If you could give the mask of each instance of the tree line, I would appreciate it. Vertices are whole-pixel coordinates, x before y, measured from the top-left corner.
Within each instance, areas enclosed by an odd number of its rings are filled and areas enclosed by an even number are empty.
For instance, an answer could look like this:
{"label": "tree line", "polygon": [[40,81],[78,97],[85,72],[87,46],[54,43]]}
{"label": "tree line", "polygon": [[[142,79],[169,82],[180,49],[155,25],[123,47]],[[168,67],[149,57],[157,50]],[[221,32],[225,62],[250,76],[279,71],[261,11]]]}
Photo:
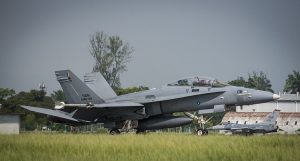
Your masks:
{"label": "tree line", "polygon": [[[272,87],[271,82],[267,77],[267,76],[264,72],[260,71],[261,72],[253,72],[248,74],[248,79],[246,79],[243,77],[239,77],[236,79],[229,82],[230,85],[239,86],[261,90],[272,92],[274,93],[273,89],[270,87]],[[300,76],[299,71],[295,71],[294,69],[293,73],[289,74],[287,79],[286,79],[283,91],[288,93],[295,94],[298,92],[300,92]]]}

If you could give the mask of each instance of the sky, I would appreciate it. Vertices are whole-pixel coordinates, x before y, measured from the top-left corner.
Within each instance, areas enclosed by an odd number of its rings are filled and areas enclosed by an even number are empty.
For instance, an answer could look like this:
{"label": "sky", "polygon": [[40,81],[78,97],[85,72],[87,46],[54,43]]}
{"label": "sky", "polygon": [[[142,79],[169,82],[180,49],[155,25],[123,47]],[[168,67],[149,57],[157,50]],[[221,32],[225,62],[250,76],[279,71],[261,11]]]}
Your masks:
{"label": "sky", "polygon": [[17,91],[27,91],[38,87],[38,83],[45,82],[48,93],[61,88],[56,80],[54,70],[70,69],[82,79],[85,73],[91,72],[95,62],[89,51],[89,40],[95,32],[102,31],[109,35],[118,35],[124,41],[129,43],[134,49],[131,60],[127,65],[128,71],[121,75],[122,87],[126,87],[143,85],[152,88],[157,87],[183,77],[197,75],[214,77],[226,82],[235,79],[239,76],[248,77],[248,73],[255,71],[263,71],[271,81],[274,92],[282,91],[288,74],[295,70],[300,70],[300,1],[288,0],[284,1],[270,0],[257,0],[245,1],[241,0],[179,1],[175,0],[157,1],[146,1],[138,0],[134,1],[114,0],[101,1],[53,0],[0,0],[0,88],[12,88]]}

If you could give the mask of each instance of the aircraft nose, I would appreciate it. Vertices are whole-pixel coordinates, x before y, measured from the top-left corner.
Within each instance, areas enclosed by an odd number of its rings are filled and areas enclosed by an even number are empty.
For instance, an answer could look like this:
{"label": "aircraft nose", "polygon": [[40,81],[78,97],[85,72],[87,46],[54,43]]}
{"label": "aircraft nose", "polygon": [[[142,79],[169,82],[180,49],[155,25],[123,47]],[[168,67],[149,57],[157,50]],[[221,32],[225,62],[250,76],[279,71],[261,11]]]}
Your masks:
{"label": "aircraft nose", "polygon": [[[256,90],[251,90],[251,95],[248,96],[249,99],[247,100],[251,103],[249,104],[254,104],[263,103],[276,100],[280,98],[280,96],[276,94],[266,91]],[[249,97],[250,96],[252,97]]]}
{"label": "aircraft nose", "polygon": [[273,94],[273,100],[277,100],[281,97],[279,95],[275,94]]}

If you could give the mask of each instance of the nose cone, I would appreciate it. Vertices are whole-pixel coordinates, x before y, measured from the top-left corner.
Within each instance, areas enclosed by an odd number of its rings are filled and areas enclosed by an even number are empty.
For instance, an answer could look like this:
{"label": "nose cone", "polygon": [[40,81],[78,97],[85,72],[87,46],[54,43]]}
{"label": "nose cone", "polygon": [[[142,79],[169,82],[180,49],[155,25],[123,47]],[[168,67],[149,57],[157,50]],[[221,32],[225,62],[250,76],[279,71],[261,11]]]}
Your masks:
{"label": "nose cone", "polygon": [[281,97],[279,95],[275,94],[273,94],[273,100],[277,100]]}
{"label": "nose cone", "polygon": [[250,104],[255,104],[268,102],[276,100],[280,98],[280,96],[276,94],[274,94],[270,92],[258,90],[253,90],[250,99],[249,97]]}

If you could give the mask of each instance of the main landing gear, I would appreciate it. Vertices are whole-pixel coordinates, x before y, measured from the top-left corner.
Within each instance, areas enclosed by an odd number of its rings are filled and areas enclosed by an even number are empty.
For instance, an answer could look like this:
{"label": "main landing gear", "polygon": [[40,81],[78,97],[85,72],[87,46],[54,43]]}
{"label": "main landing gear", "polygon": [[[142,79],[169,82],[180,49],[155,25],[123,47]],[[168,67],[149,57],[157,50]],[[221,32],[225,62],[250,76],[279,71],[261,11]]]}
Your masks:
{"label": "main landing gear", "polygon": [[112,129],[112,131],[111,129],[109,133],[112,135],[117,135],[121,133],[118,129]]}
{"label": "main landing gear", "polygon": [[125,121],[117,122],[117,124],[119,124],[108,132],[112,135],[117,135],[123,133],[127,133],[131,130],[137,128],[138,123],[137,120],[126,120]]}

